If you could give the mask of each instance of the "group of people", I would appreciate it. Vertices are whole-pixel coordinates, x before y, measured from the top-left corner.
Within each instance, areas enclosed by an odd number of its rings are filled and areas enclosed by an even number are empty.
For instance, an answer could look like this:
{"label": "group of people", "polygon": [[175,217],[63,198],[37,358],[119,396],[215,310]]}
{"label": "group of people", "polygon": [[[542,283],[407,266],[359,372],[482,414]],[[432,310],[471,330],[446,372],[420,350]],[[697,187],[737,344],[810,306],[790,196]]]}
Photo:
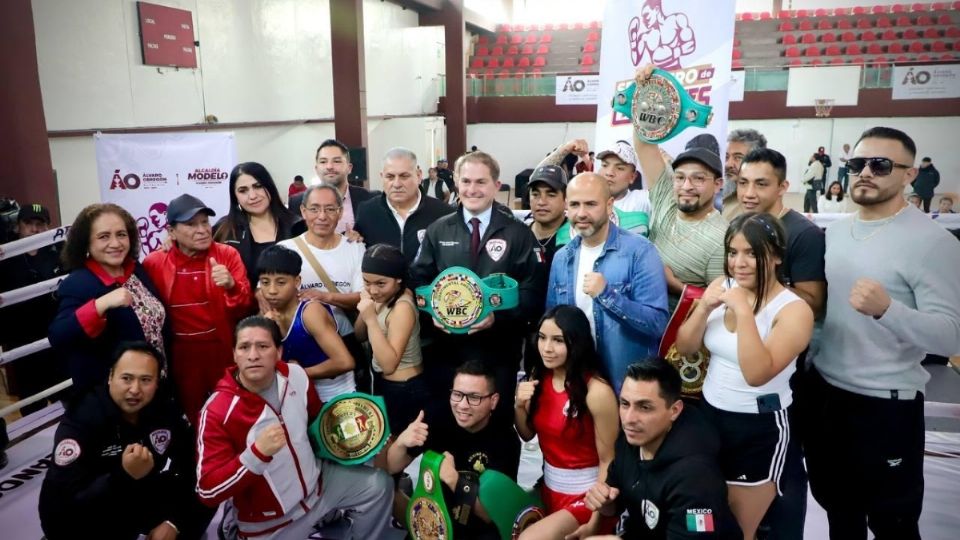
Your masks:
{"label": "group of people", "polygon": [[[917,176],[915,144],[906,133],[881,126],[865,131],[844,163],[859,211],[823,231],[785,204],[787,160],[753,129],[731,132],[724,160],[712,135],[696,136],[676,158],[637,138],[598,152],[594,162],[586,141],[574,140],[557,148],[538,165],[529,181],[531,211],[517,214],[494,200],[501,184],[497,159],[481,150],[463,154],[452,167],[456,207],[444,202],[441,176],[425,185],[414,152],[396,147],[382,156],[382,194],[348,184],[350,153],[339,141],[323,141],[315,155],[317,179],[285,207],[270,173],[259,163],[239,163],[229,175],[229,214],[220,217],[202,200],[183,194],[167,204],[169,242],[140,262],[136,224],[128,212],[114,204],[92,204],[77,216],[61,253],[66,272],[49,336],[55,355],[65,358],[74,393],[55,438],[54,462],[44,482],[39,511],[46,537],[55,540],[85,529],[105,538],[196,538],[225,501],[221,534],[243,538],[304,538],[329,519],[347,520],[353,538],[382,538],[388,530],[402,471],[426,449],[444,455],[438,478],[449,507],[456,508],[455,538],[498,538],[494,514],[476,494],[483,472],[493,469],[516,481],[522,442],[537,438],[545,460],[538,491],[546,516],[522,532],[523,540],[615,534],[630,538],[802,538],[808,484],[827,513],[832,538],[865,538],[868,526],[878,538],[917,538],[922,495],[924,355],[960,353],[960,243],[904,200],[903,191]],[[315,457],[306,431],[324,402],[357,390],[383,396],[393,439],[369,464],[348,466]],[[464,333],[454,333],[418,308],[413,292],[456,266],[483,278],[503,274],[516,282],[517,306],[491,312]],[[665,332],[685,364],[679,369],[659,355]],[[560,164],[571,154],[595,168],[570,177]],[[934,255],[943,263],[916,271],[915,262]],[[713,204],[719,197],[737,203],[720,213]],[[702,290],[693,308],[687,301],[692,290]],[[630,189],[641,172],[645,189]],[[693,361],[704,350],[710,363]]]}

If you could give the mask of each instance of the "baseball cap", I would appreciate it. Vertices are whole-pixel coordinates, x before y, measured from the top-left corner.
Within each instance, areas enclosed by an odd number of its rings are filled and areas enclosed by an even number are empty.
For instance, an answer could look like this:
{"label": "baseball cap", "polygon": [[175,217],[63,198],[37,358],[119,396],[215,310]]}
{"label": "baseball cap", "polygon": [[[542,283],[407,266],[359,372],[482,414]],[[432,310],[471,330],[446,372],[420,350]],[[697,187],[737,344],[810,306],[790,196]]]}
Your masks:
{"label": "baseball cap", "polygon": [[188,194],[183,194],[170,201],[167,208],[167,222],[171,225],[188,221],[194,217],[198,212],[203,212],[210,216],[215,216],[216,214],[213,210],[205,205],[200,199]]}
{"label": "baseball cap", "polygon": [[39,204],[32,204],[21,207],[18,213],[17,221],[27,221],[37,219],[42,220],[45,224],[50,224],[51,220],[49,210],[45,207]]}
{"label": "baseball cap", "polygon": [[686,145],[685,150],[674,159],[673,164],[674,168],[687,161],[695,161],[701,163],[713,172],[718,177],[722,177],[724,169],[723,163],[719,155],[719,145],[715,137],[710,134],[701,134],[689,141]]}
{"label": "baseball cap", "polygon": [[606,156],[615,155],[625,163],[632,165],[636,168],[639,168],[639,166],[636,154],[631,143],[623,140],[618,140],[615,144],[613,148],[605,150],[596,155],[596,159],[603,160]]}
{"label": "baseball cap", "polygon": [[532,174],[528,183],[528,188],[532,188],[535,183],[544,183],[561,193],[565,192],[568,180],[566,172],[560,167],[553,165],[547,165],[536,168]]}

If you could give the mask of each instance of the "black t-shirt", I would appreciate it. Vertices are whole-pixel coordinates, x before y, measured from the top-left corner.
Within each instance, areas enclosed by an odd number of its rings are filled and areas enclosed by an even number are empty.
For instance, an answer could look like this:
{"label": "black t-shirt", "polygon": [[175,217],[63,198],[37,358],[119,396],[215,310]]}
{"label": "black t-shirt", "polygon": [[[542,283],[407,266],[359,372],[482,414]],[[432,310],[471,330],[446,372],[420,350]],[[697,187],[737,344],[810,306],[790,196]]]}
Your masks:
{"label": "black t-shirt", "polygon": [[488,422],[487,426],[478,432],[471,433],[457,425],[448,406],[435,421],[428,418],[429,434],[426,443],[421,447],[408,449],[408,454],[416,456],[429,449],[439,453],[450,452],[454,458],[457,470],[481,473],[488,468],[499,471],[516,481],[520,458],[520,440],[512,426],[497,422]]}
{"label": "black t-shirt", "polygon": [[[556,239],[557,231],[555,231],[553,235],[546,239],[537,239],[538,244],[540,244],[544,258],[544,263],[548,268],[551,266],[553,258],[557,251],[564,246],[560,245],[557,245]],[[523,222],[527,225],[532,228],[534,221],[532,212],[524,218]],[[566,223],[566,217],[563,223]]]}
{"label": "black t-shirt", "polygon": [[794,287],[796,283],[809,282],[825,282],[824,258],[825,252],[825,236],[823,232],[818,226],[801,214],[790,209],[780,220],[783,225],[787,234],[787,258],[781,269],[787,285]]}
{"label": "black t-shirt", "polygon": [[[48,293],[2,309],[0,315],[0,344],[10,348],[35,341],[46,336],[48,326],[56,314],[58,305],[53,293]],[[0,265],[0,290],[7,291],[42,282],[63,274],[59,256],[59,249],[62,244],[40,248],[35,255],[23,254],[4,261]]]}

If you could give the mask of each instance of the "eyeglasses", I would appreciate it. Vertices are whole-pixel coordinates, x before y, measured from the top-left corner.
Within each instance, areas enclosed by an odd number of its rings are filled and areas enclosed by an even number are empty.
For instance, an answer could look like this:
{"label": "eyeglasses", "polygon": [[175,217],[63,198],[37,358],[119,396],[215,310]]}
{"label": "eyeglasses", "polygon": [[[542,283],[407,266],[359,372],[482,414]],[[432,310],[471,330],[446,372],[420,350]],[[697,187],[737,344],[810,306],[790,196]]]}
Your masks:
{"label": "eyeglasses", "polygon": [[467,403],[472,406],[479,406],[483,400],[492,396],[493,394],[482,395],[476,394],[468,394],[455,390],[450,390],[450,400],[455,403],[460,403],[465,398],[467,399]]}
{"label": "eyeglasses", "polygon": [[859,175],[867,165],[869,166],[873,175],[877,177],[882,177],[891,174],[894,168],[906,169],[910,169],[912,166],[897,163],[888,158],[880,157],[875,157],[865,158],[860,157],[847,160],[846,167],[849,174],[854,175]]}
{"label": "eyeglasses", "polygon": [[706,181],[715,179],[714,177],[701,174],[694,174],[687,176],[681,173],[675,173],[673,177],[673,183],[677,186],[682,186],[688,179],[694,187],[702,187]]}
{"label": "eyeglasses", "polygon": [[309,207],[304,207],[307,214],[315,216],[322,213],[328,216],[336,215],[343,207],[337,206],[311,206]]}

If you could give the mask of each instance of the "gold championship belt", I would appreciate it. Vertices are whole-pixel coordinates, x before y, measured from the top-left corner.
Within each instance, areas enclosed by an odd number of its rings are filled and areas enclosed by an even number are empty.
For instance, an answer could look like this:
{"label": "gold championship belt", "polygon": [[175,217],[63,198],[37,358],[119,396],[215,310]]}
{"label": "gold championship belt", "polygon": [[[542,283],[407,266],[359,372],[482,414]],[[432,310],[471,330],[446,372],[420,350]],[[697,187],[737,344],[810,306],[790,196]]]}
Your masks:
{"label": "gold championship belt", "polygon": [[656,68],[648,79],[638,86],[635,81],[626,88],[616,93],[613,99],[612,106],[615,111],[631,119],[635,133],[641,140],[651,143],[659,143],[670,139],[689,127],[706,127],[713,120],[712,107],[695,101],[677,79],[666,71]]}
{"label": "gold championship belt", "polygon": [[681,293],[680,300],[669,322],[660,344],[659,354],[678,370],[682,384],[682,396],[700,399],[710,357],[709,351],[703,346],[694,354],[685,356],[678,353],[675,343],[679,328],[692,312],[704,292],[703,288],[690,285],[685,285]]}
{"label": "gold championship belt", "polygon": [[439,472],[444,456],[433,451],[428,450],[422,455],[419,481],[407,507],[407,526],[410,536],[415,540],[453,540],[452,522],[445,503]]}
{"label": "gold championship belt", "polygon": [[387,441],[390,435],[385,403],[382,397],[356,392],[341,395],[326,403],[317,417],[311,424],[308,431],[312,443],[318,457],[331,460],[344,465],[351,465],[365,462],[378,453]]}
{"label": "gold championship belt", "polygon": [[515,308],[519,303],[519,293],[517,281],[503,273],[493,274],[485,278],[480,278],[472,271],[463,267],[454,266],[446,269],[437,276],[431,284],[419,287],[415,291],[417,308],[431,315],[436,321],[451,333],[456,334],[468,333],[472,325],[482,320],[493,311]]}

